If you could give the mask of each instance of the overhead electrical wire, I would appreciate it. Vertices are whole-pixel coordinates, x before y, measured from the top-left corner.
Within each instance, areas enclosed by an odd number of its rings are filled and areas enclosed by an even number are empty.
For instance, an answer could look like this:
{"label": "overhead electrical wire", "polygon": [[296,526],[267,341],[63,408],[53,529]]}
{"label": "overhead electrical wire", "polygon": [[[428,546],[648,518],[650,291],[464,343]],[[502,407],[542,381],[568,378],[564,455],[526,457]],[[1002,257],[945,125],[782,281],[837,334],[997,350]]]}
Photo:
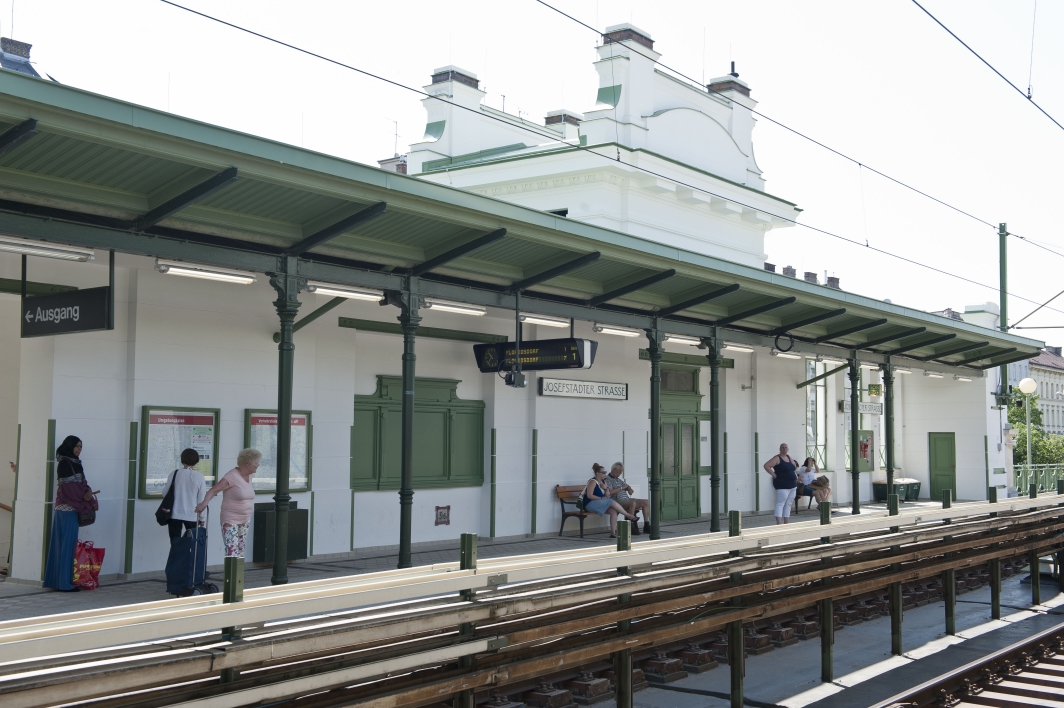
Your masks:
{"label": "overhead electrical wire", "polygon": [[[874,168],[831,147],[755,109],[748,109],[754,114],[789,132],[810,142],[861,168],[867,169],[885,179],[971,219],[996,230],[998,225],[981,218],[959,207],[953,205],[903,181]],[[678,70],[632,47],[628,47],[630,51],[653,61],[657,65],[690,82],[701,89],[705,88],[702,83]],[[534,1],[599,35],[603,36],[599,30],[543,0]],[[1037,242],[1009,231],[1009,235],[1024,241],[1032,245],[1064,258],[1064,254],[1041,245]],[[1032,35],[1032,66],[1033,64],[1033,33]],[[723,99],[730,101],[727,97],[719,96]]]}
{"label": "overhead electrical wire", "polygon": [[[177,3],[172,0],[159,0],[160,2],[231,28],[374,79],[422,96],[435,99],[452,106],[507,125],[559,143],[557,134],[535,130],[527,125],[515,123],[454,102],[357,67],[303,48]],[[851,238],[783,216],[773,214],[774,217],[797,226],[856,245],[913,265],[962,281],[998,292],[999,288],[872,246]],[[596,151],[591,147],[568,143],[563,143],[568,146],[658,178],[667,180],[687,188],[752,209],[763,211],[757,207],[685,182],[640,166],[635,165]],[[1006,294],[1034,305],[1039,302],[1011,293]],[[1064,314],[1064,310],[1048,309]]]}

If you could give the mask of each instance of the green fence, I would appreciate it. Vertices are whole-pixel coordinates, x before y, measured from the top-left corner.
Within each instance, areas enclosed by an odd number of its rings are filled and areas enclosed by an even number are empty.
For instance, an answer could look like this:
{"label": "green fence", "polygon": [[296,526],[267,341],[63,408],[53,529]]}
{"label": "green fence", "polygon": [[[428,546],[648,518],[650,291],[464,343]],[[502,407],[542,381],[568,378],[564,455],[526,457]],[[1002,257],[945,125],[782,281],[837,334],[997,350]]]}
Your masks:
{"label": "green fence", "polygon": [[1022,495],[1028,491],[1032,483],[1037,484],[1040,492],[1055,492],[1057,488],[1057,481],[1064,478],[1064,463],[1055,463],[1053,464],[1037,464],[1033,465],[1019,464],[1014,465],[1014,473],[1017,491]]}

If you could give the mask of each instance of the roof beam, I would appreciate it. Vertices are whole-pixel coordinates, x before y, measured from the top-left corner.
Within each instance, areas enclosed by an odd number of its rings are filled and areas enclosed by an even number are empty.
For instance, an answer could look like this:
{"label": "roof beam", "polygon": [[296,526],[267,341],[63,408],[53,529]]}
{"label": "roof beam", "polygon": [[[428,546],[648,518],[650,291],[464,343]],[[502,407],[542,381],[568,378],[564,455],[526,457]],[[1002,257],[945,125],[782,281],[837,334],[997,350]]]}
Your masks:
{"label": "roof beam", "polygon": [[483,235],[446,251],[426,261],[411,268],[410,275],[419,276],[460,257],[503,238],[506,236],[507,230],[502,228]]}
{"label": "roof beam", "polygon": [[1030,359],[1038,355],[1036,352],[1017,355],[1016,354],[999,359],[992,359],[988,364],[981,366],[974,366],[968,367],[982,371],[998,367],[1005,364],[1008,364]]}
{"label": "roof beam", "polygon": [[946,351],[922,357],[912,357],[919,361],[941,361],[942,358],[974,350],[983,348],[989,345],[989,341],[973,343],[965,344]]}
{"label": "roof beam", "polygon": [[770,336],[776,336],[784,334],[792,330],[796,329],[840,316],[848,312],[844,307],[838,309],[822,313],[780,327],[770,332]]}
{"label": "roof beam", "polygon": [[781,299],[720,319],[713,323],[716,326],[721,326],[735,322],[760,314],[789,305],[795,302],[797,298],[793,296]]}
{"label": "roof beam", "polygon": [[236,167],[230,167],[172,198],[132,221],[131,226],[133,230],[142,231],[156,224],[174,214],[196,203],[229,185],[238,178],[238,171]]}
{"label": "roof beam", "polygon": [[926,327],[915,327],[895,333],[895,334],[866,342],[859,347],[859,349],[868,349],[883,344],[921,334],[926,331]]}
{"label": "roof beam", "polygon": [[676,273],[676,269],[669,269],[634,282],[590,299],[587,301],[587,305],[593,307],[604,303],[622,296],[645,288],[674,276]]}
{"label": "roof beam", "polygon": [[659,317],[671,315],[699,304],[701,304],[739,290],[740,286],[737,284],[731,284],[710,292],[660,310],[656,313]]}
{"label": "roof beam", "polygon": [[819,344],[833,340],[844,336],[880,326],[887,323],[887,318],[883,318],[870,321],[864,323],[832,332],[812,340],[812,343]]}
{"label": "roof beam", "polygon": [[969,356],[969,357],[957,362],[947,362],[953,365],[966,365],[979,360],[1002,356],[1009,354],[1018,350],[1015,346],[991,353],[986,353]]}
{"label": "roof beam", "polygon": [[36,119],[29,119],[9,129],[0,135],[0,157],[2,157],[30,139],[38,133]]}
{"label": "roof beam", "polygon": [[890,351],[882,352],[881,353],[888,356],[896,355],[947,341],[956,338],[957,334],[948,334],[935,337],[916,343],[904,346]]}
{"label": "roof beam", "polygon": [[520,291],[549,280],[584,266],[599,259],[601,255],[599,251],[595,251],[544,271],[535,275],[513,283],[510,288],[511,292]]}
{"label": "roof beam", "polygon": [[384,212],[387,206],[386,202],[379,202],[322,229],[292,246],[283,253],[287,256],[298,256],[334,238],[356,226],[380,215]]}

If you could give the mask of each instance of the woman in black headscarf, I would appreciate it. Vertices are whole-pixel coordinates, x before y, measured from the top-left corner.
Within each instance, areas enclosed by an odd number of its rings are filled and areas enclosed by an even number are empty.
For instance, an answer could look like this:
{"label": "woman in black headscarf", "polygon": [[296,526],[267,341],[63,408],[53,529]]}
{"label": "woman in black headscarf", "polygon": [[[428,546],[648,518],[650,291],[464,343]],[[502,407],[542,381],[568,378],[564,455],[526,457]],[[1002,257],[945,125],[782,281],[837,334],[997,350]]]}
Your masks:
{"label": "woman in black headscarf", "polygon": [[74,436],[67,436],[56,452],[56,469],[57,481],[52,523],[43,585],[63,592],[76,592],[81,589],[73,584],[74,555],[79,533],[79,514],[96,510],[97,504],[92,491],[85,479],[82,464],[79,458],[82,448],[82,441]]}

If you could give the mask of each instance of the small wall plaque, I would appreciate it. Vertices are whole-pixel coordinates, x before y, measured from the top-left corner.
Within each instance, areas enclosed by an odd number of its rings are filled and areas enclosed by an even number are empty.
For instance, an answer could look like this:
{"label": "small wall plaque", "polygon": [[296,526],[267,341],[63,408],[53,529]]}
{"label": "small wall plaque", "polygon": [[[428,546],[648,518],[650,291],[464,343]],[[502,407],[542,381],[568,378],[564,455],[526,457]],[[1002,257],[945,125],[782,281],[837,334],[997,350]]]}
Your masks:
{"label": "small wall plaque", "polygon": [[447,506],[439,506],[435,507],[435,526],[444,525],[450,525],[450,505]]}

